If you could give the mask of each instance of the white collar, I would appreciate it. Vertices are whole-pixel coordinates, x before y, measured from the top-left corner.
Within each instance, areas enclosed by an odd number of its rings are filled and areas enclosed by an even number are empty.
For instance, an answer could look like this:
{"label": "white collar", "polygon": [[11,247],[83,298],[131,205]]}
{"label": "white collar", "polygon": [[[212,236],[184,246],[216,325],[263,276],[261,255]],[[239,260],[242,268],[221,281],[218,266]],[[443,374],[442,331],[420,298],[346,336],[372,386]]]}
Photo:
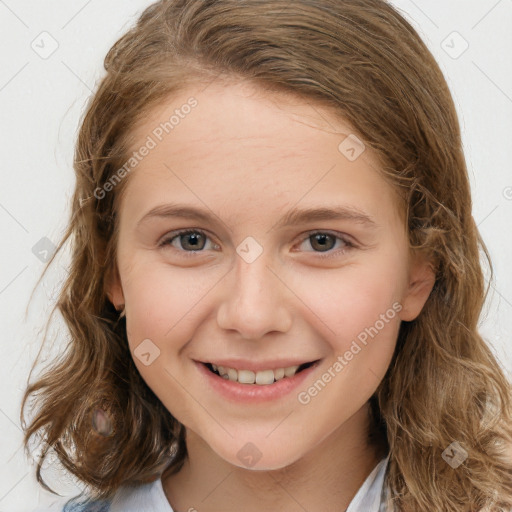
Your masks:
{"label": "white collar", "polygon": [[349,506],[346,512],[386,512],[386,506],[387,490],[384,486],[384,480],[389,460],[389,455],[381,460],[367,478],[354,497]]}
{"label": "white collar", "polygon": [[[109,512],[174,512],[168,501],[163,490],[161,478],[159,478],[153,482],[139,487],[122,487],[116,495],[110,507]],[[385,504],[386,490],[384,487],[384,479],[389,459],[389,455],[381,460],[373,470],[359,489],[350,504],[346,512],[386,512]]]}

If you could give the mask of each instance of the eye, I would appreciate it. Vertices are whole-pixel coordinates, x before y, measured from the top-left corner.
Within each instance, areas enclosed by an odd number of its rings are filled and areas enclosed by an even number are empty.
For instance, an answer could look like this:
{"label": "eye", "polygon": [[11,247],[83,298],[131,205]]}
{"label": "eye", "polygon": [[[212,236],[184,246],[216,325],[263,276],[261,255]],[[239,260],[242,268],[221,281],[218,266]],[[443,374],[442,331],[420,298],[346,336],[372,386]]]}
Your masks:
{"label": "eye", "polygon": [[[323,231],[317,231],[308,233],[299,245],[302,245],[307,242],[313,247],[313,251],[304,251],[307,252],[316,252],[320,258],[325,258],[338,257],[344,254],[351,249],[356,248],[355,244],[350,241],[348,237],[339,233]],[[158,245],[163,248],[171,247],[182,253],[187,257],[194,257],[198,253],[203,252],[207,245],[207,241],[212,239],[202,230],[198,229],[189,229],[169,233]],[[338,241],[342,243],[338,245],[338,250],[333,251]],[[213,248],[218,249],[219,245],[212,243]]]}
{"label": "eye", "polygon": [[[191,256],[195,253],[200,252],[205,248],[206,242],[209,237],[204,231],[196,229],[190,229],[171,233],[162,240],[158,245],[161,247],[171,246],[186,253],[192,253]],[[176,242],[182,247],[176,247]]]}
{"label": "eye", "polygon": [[[320,253],[328,253],[326,254],[319,254],[320,258],[329,258],[339,256],[346,253],[349,250],[355,248],[355,245],[347,237],[337,233],[320,231],[310,232],[306,238],[300,244],[308,243],[316,250],[307,252],[316,252],[318,248]],[[341,248],[335,251],[332,251],[337,241],[341,241]]]}

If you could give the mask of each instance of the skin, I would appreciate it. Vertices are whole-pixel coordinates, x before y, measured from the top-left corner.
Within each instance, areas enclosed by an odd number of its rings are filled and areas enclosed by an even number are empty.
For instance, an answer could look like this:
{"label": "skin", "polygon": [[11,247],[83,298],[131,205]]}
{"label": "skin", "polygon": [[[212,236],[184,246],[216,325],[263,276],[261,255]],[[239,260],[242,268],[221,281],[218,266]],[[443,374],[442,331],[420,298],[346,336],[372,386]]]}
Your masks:
{"label": "skin", "polygon": [[[355,131],[322,107],[291,96],[255,88],[248,83],[214,83],[203,90],[193,86],[159,104],[134,131],[135,151],[162,122],[193,95],[199,103],[132,171],[121,202],[117,268],[107,293],[115,307],[126,307],[127,334],[132,355],[139,372],[169,411],[187,427],[188,460],[178,474],[162,476],[164,490],[174,511],[184,512],[193,507],[200,512],[281,510],[287,512],[310,510],[340,511],[346,508],[380,458],[376,447],[368,445],[368,401],[383,378],[391,360],[401,321],[411,321],[419,315],[436,281],[428,261],[410,253],[406,231],[394,190],[379,174],[377,157],[368,148],[353,162],[338,150],[339,143]],[[305,361],[322,360],[301,391],[313,385],[364,330],[372,325],[397,302],[402,308],[306,406],[298,402],[296,391],[272,403],[239,405],[228,401],[203,384],[193,360],[208,361],[215,357],[237,357],[255,360],[303,356]],[[378,227],[370,228],[350,220],[311,221],[277,229],[274,224],[292,207],[314,207],[352,204],[373,218]],[[136,224],[152,207],[177,201],[213,211],[215,222],[173,218],[152,218]],[[202,229],[209,235],[190,258],[190,236],[175,237],[171,246],[158,247],[164,236],[182,228]],[[308,237],[318,231],[349,237],[357,246],[342,253],[343,239],[330,238],[325,252]],[[250,235],[263,249],[262,255],[248,264],[235,250]],[[147,338],[161,351],[158,357],[147,367],[133,352]],[[236,454],[249,441],[257,447],[262,456],[252,468],[245,467]],[[335,255],[327,260],[320,257],[327,253]]]}

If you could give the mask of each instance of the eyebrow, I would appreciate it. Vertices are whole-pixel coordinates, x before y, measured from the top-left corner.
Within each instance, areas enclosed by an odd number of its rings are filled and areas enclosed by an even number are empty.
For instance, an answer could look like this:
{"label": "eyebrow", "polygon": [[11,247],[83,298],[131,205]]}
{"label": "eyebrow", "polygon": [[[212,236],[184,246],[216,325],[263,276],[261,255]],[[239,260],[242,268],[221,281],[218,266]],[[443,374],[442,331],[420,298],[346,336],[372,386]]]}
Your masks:
{"label": "eyebrow", "polygon": [[[342,206],[311,208],[303,208],[305,209],[294,208],[288,211],[271,229],[282,228],[297,224],[316,221],[335,220],[348,220],[374,229],[380,226],[372,217],[365,212],[353,206],[346,205]],[[160,205],[155,207],[145,214],[137,223],[137,228],[145,221],[154,218],[170,218],[174,217],[183,218],[206,222],[216,222],[216,215],[204,209],[189,206],[184,204],[173,203]]]}

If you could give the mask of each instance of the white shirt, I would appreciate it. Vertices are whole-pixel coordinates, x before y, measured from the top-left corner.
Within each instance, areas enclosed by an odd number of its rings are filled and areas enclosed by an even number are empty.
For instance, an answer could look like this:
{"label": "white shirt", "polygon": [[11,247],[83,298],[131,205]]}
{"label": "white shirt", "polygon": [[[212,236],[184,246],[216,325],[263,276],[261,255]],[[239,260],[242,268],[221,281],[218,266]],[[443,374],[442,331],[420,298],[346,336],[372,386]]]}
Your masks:
{"label": "white shirt", "polygon": [[[123,488],[113,501],[109,512],[174,512],[167,499],[164,493],[161,478],[140,488]],[[380,508],[381,502],[381,496],[385,498],[385,492],[383,492],[383,481],[389,457],[381,460],[367,478],[360,488],[351,502],[346,512],[381,512],[386,510]]]}
{"label": "white shirt", "polygon": [[387,498],[389,494],[389,489],[384,486],[384,480],[389,460],[388,456],[381,460],[367,478],[360,488],[351,502],[346,512],[392,512],[387,506]]}
{"label": "white shirt", "polygon": [[[153,482],[139,487],[122,486],[118,491],[107,512],[174,512],[165,495],[160,477]],[[345,512],[388,512],[386,501],[388,489],[384,487],[384,479],[389,459],[389,455],[378,463],[359,489]],[[32,512],[62,511],[62,503],[59,508],[38,509]],[[83,508],[67,508],[74,511],[81,512]]]}

